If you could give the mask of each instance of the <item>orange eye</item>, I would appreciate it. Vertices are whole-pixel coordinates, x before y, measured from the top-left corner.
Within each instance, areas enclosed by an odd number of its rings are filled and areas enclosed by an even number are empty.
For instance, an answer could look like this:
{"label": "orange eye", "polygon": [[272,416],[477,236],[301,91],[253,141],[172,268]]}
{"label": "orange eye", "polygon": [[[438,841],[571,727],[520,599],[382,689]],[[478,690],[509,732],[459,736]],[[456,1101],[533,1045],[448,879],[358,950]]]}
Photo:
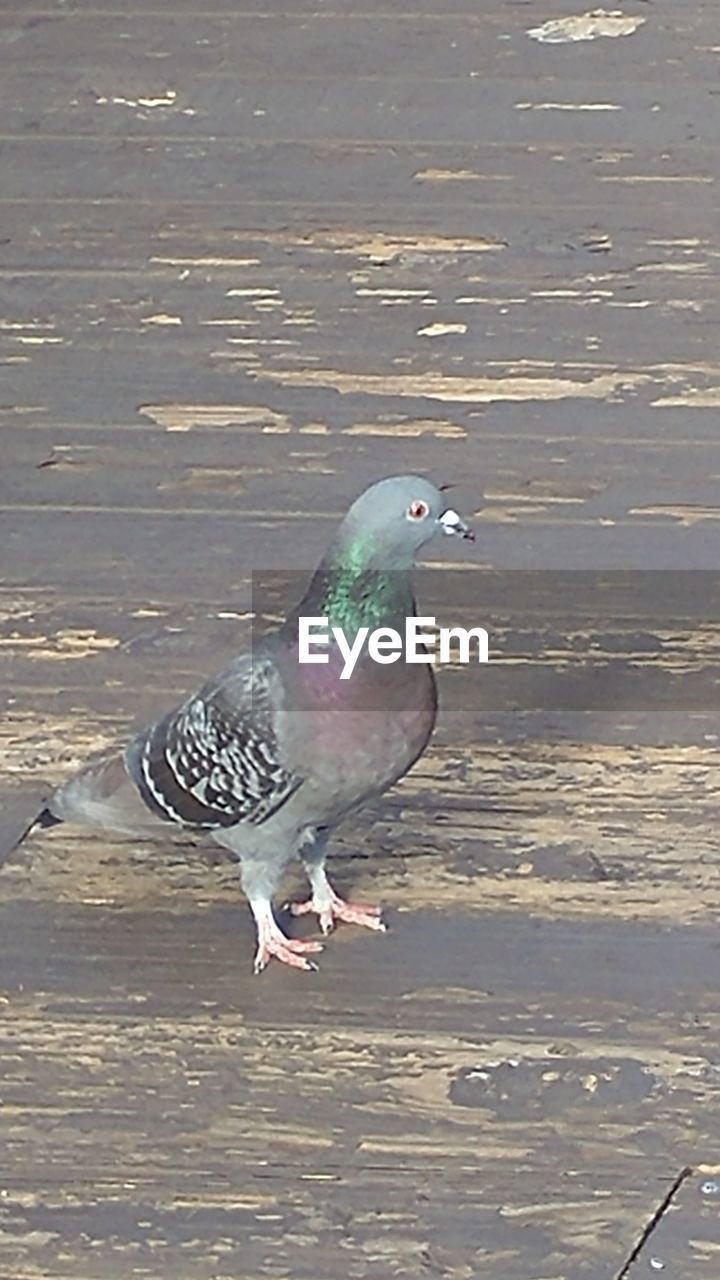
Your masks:
{"label": "orange eye", "polygon": [[429,507],[427,503],[422,500],[415,500],[410,505],[407,511],[407,518],[414,520],[420,520],[425,518],[429,513]]}

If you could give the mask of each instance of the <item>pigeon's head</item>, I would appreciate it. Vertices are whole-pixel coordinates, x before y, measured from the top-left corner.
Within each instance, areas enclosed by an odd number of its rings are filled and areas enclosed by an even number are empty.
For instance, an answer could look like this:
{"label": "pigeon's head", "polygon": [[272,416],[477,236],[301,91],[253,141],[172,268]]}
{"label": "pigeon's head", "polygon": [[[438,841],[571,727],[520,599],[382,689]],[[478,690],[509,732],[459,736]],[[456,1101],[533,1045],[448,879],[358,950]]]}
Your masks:
{"label": "pigeon's head", "polygon": [[386,563],[411,563],[423,545],[437,534],[442,533],[472,540],[474,535],[455,510],[449,507],[440,489],[423,477],[407,475],[384,479],[369,487],[351,506],[343,526],[344,539],[369,549],[369,559]]}

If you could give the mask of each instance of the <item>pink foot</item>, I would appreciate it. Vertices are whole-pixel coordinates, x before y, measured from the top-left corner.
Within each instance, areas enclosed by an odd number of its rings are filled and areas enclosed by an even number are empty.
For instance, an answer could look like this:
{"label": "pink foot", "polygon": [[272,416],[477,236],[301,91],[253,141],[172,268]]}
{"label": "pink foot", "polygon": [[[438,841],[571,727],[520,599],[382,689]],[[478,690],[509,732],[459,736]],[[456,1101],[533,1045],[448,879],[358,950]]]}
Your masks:
{"label": "pink foot", "polygon": [[303,915],[311,912],[317,914],[322,932],[327,935],[333,930],[336,921],[359,925],[378,931],[385,931],[386,927],[381,918],[381,908],[365,904],[346,902],[331,889],[328,897],[323,896],[322,900],[315,897],[303,902],[289,904],[292,915]]}
{"label": "pink foot", "polygon": [[281,931],[269,908],[256,915],[258,931],[258,944],[253,967],[256,974],[262,973],[272,957],[289,966],[305,970],[314,970],[318,967],[306,956],[323,951],[323,945],[319,942],[289,938]]}

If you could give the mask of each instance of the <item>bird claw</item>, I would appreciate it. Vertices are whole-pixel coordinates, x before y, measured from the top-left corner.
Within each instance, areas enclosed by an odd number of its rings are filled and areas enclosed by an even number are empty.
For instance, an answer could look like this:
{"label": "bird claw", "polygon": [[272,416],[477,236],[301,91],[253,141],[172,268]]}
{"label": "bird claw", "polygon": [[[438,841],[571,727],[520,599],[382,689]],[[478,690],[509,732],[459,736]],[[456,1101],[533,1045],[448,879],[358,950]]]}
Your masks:
{"label": "bird claw", "polygon": [[298,916],[312,912],[317,915],[322,933],[327,936],[334,929],[336,922],[355,924],[380,932],[386,931],[386,926],[381,917],[381,908],[367,904],[347,902],[333,892],[329,901],[319,901],[313,898],[303,902],[288,904],[292,914]]}
{"label": "bird claw", "polygon": [[318,942],[287,938],[283,934],[279,937],[266,938],[259,942],[253,965],[254,974],[259,974],[266,968],[271,958],[275,958],[281,962],[290,966],[308,971],[318,971],[318,966],[312,961],[307,958],[308,953],[317,953],[323,951],[323,945]]}
{"label": "bird claw", "polygon": [[295,968],[306,970],[316,970],[317,966],[307,956],[323,951],[323,944],[316,941],[291,938],[287,937],[278,926],[268,905],[266,909],[258,911],[256,915],[258,934],[258,943],[253,966],[255,974],[261,973],[267,966],[271,958],[275,958],[281,962]]}

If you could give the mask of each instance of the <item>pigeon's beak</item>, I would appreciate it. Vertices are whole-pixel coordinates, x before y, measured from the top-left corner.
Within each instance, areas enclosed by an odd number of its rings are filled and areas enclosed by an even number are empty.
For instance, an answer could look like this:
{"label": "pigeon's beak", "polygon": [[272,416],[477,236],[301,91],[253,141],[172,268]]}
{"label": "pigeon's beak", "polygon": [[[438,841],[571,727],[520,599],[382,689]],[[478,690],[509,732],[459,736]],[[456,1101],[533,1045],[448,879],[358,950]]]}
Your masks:
{"label": "pigeon's beak", "polygon": [[438,521],[446,534],[459,536],[466,540],[474,541],[474,531],[466,525],[457,512],[452,509],[448,509],[440,515]]}

